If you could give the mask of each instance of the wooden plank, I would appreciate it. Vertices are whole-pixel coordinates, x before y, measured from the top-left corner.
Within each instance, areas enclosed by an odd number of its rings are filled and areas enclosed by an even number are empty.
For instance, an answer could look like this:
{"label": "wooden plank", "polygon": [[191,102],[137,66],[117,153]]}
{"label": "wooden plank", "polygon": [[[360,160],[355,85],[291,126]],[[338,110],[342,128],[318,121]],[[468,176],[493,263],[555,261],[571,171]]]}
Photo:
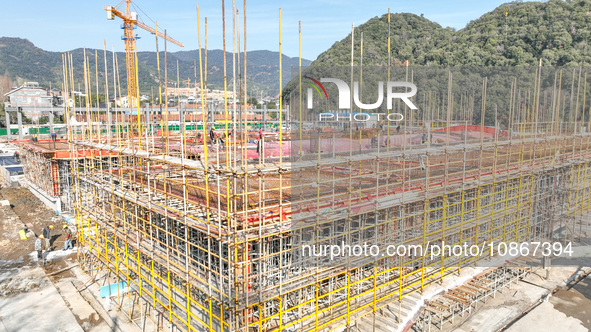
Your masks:
{"label": "wooden plank", "polygon": [[457,288],[453,291],[459,291],[467,295],[474,296],[478,295],[477,294],[471,290],[466,288],[462,286],[461,286]]}
{"label": "wooden plank", "polygon": [[493,283],[493,281],[487,278],[481,277],[476,277],[476,279],[478,279],[480,281],[487,283]]}
{"label": "wooden plank", "polygon": [[465,285],[463,285],[458,288],[462,289],[467,292],[474,296],[478,295],[478,289]]}
{"label": "wooden plank", "polygon": [[445,293],[444,295],[438,297],[437,300],[441,303],[445,305],[448,305],[450,309],[458,305],[458,302],[453,299],[451,299],[447,297],[445,297]]}
{"label": "wooden plank", "polygon": [[464,298],[454,294],[448,293],[446,294],[443,295],[443,296],[451,299],[457,301],[461,302],[465,304],[470,304],[470,301]]}
{"label": "wooden plank", "polygon": [[430,305],[425,307],[425,310],[431,311],[433,313],[438,314],[442,314],[440,315],[446,314],[445,312],[437,308],[433,307],[431,307]]}
{"label": "wooden plank", "polygon": [[491,281],[487,281],[489,282],[482,280],[478,279],[474,279],[470,281],[472,282],[480,285],[483,287],[489,288],[487,287],[494,282]]}
{"label": "wooden plank", "polygon": [[490,291],[490,289],[486,287],[480,285],[474,284],[476,283],[469,282],[468,284],[469,286],[477,289],[477,290],[479,289],[483,291]]}
{"label": "wooden plank", "polygon": [[442,303],[433,301],[428,304],[431,306],[436,306],[440,308],[442,308],[448,311],[452,309],[450,307],[443,304]]}

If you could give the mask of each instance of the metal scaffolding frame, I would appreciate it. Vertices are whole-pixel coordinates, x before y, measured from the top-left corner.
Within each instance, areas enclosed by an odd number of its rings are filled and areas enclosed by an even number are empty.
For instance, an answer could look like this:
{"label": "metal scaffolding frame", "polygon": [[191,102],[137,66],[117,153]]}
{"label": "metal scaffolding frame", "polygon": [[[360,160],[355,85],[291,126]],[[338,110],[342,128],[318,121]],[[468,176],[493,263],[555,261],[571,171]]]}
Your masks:
{"label": "metal scaffolding frame", "polygon": [[416,331],[431,331],[431,326],[437,327],[441,331],[445,323],[453,324],[456,318],[460,318],[470,314],[477,310],[480,302],[486,303],[489,298],[495,298],[498,292],[503,294],[503,289],[509,288],[527,275],[530,271],[530,269],[503,267],[498,267],[476,276],[464,285],[451,289],[429,301],[419,316],[413,328]]}
{"label": "metal scaffolding frame", "polygon": [[47,140],[34,142],[30,141],[16,141],[19,148],[19,154],[25,176],[29,183],[34,185],[47,197],[51,199],[60,199],[60,211],[65,212],[74,210],[73,199],[74,201],[72,183],[73,177],[71,173],[71,160],[75,158],[70,152],[69,145],[67,142],[56,142]]}
{"label": "metal scaffolding frame", "polygon": [[[379,183],[379,191],[372,187],[368,193],[360,186],[353,195],[339,195],[335,189],[298,200],[298,211],[288,204],[278,204],[282,189],[286,200],[289,180],[281,174],[289,174],[290,165],[251,165],[238,169],[217,167],[214,172],[195,161],[154,155],[144,151],[120,148],[116,157],[95,156],[74,160],[77,217],[80,229],[80,264],[89,272],[109,269],[113,280],[124,281],[172,324],[187,330],[273,330],[277,329],[328,330],[351,322],[465,267],[475,264],[478,258],[465,259],[443,256],[432,260],[428,257],[354,258],[343,264],[325,265],[327,257],[303,257],[296,254],[303,243],[326,244],[341,239],[352,245],[365,242],[400,244],[423,244],[444,241],[450,245],[466,243],[479,245],[493,241],[523,241],[547,239],[555,229],[564,228],[564,239],[573,236],[573,218],[579,218],[589,209],[591,174],[588,170],[591,151],[588,134],[490,144],[449,146],[444,152],[431,151],[424,162],[429,176],[420,178],[421,167],[418,158],[427,152],[416,149],[403,155],[398,152],[381,154],[379,159],[364,159],[363,167],[347,174],[355,181],[366,181],[369,173],[382,168],[384,176],[373,176],[378,182],[392,172],[404,174],[401,181]],[[332,163],[325,161],[326,172],[315,166],[318,179],[337,187],[341,183],[329,178],[340,164],[360,164],[343,161]],[[317,220],[299,220],[292,224],[292,215],[306,211],[325,211],[328,203],[331,213],[310,213]],[[99,142],[74,141],[76,149],[94,151],[105,148]],[[344,217],[340,207],[352,210],[369,202],[379,202]],[[291,186],[291,199],[297,189]]]}
{"label": "metal scaffolding frame", "polygon": [[[78,232],[78,264],[91,275],[106,274],[109,283],[125,283],[127,290],[111,296],[133,321],[149,316],[162,329],[189,331],[327,331],[343,327],[350,328],[357,320],[430,285],[486,259],[486,255],[465,258],[447,254],[434,258],[424,255],[346,257],[333,263],[328,256],[300,255],[305,245],[322,246],[335,243],[392,245],[463,244],[482,246],[486,243],[554,239],[557,233],[564,242],[576,235],[576,221],[588,212],[591,201],[591,135],[580,128],[586,116],[566,115],[558,92],[557,102],[546,108],[532,107],[530,95],[517,98],[517,86],[511,88],[512,99],[506,136],[497,128],[485,127],[485,106],[483,101],[480,126],[473,125],[466,115],[471,107],[467,101],[455,110],[450,87],[446,106],[436,104],[443,95],[434,95],[427,119],[440,119],[427,126],[424,119],[410,117],[402,133],[394,135],[394,128],[354,130],[330,137],[300,132],[287,142],[280,125],[277,138],[260,138],[261,152],[253,158],[246,119],[236,116],[247,109],[225,105],[223,136],[227,141],[209,140],[206,112],[202,111],[202,124],[193,131],[186,129],[185,115],[180,111],[178,132],[169,130],[167,107],[161,120],[148,113],[123,114],[121,108],[112,110],[116,123],[98,121],[102,115],[92,105],[90,60],[84,59],[86,106],[80,109],[66,105],[69,148],[73,157],[70,163]],[[71,55],[63,54],[65,96],[72,95],[74,83]],[[311,140],[309,154],[284,153],[288,145],[301,147],[304,140]],[[421,134],[429,137],[432,129],[439,134],[437,140],[421,142]],[[337,139],[345,140],[348,151],[336,151]],[[369,137],[377,137],[377,144],[364,145]],[[188,140],[201,134],[204,143]],[[388,143],[395,138],[400,139],[398,145]]]}

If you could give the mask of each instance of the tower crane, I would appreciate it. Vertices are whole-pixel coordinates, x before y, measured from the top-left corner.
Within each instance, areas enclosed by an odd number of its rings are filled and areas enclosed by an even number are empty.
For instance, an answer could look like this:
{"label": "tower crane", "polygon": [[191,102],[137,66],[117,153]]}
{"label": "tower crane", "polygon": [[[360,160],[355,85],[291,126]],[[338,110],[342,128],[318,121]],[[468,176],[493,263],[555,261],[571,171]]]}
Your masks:
{"label": "tower crane", "polygon": [[[151,27],[148,26],[138,19],[138,12],[132,12],[131,9],[132,0],[124,0],[116,6],[105,6],[104,8],[107,12],[107,19],[114,20],[115,16],[121,18],[123,21],[122,29],[124,30],[124,36],[121,38],[125,41],[126,62],[127,84],[128,104],[130,108],[138,107],[138,101],[137,97],[138,93],[138,89],[136,73],[136,60],[135,56],[136,46],[136,40],[141,38],[135,34],[134,30],[139,27],[168,41],[183,48],[183,44]],[[121,4],[125,3],[125,13],[124,13],[118,9]]]}

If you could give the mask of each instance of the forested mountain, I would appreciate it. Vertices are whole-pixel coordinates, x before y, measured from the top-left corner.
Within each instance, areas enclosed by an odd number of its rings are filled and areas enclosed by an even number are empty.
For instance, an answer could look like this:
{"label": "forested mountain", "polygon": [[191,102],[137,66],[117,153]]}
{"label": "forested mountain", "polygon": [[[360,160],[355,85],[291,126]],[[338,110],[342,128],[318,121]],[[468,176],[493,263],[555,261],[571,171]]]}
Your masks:
{"label": "forested mountain", "polygon": [[[456,66],[460,65],[481,66],[535,65],[542,57],[544,65],[563,66],[591,65],[591,0],[574,0],[570,1],[552,0],[544,2],[515,2],[507,3],[471,22],[464,28],[457,31],[452,28],[445,28],[421,16],[407,13],[391,14],[391,64],[400,64],[407,60],[411,65],[426,66]],[[360,43],[361,31],[364,35],[364,65],[385,65],[388,61],[387,39],[388,33],[388,18],[386,14],[368,21],[355,29],[355,63],[359,65]],[[313,65],[350,65],[351,33],[346,38],[336,43],[329,49],[320,55]]]}
{"label": "forested mountain", "polygon": [[[29,81],[37,81],[47,87],[50,82],[55,86],[61,87],[62,77],[62,53],[46,51],[37,47],[27,39],[3,37],[0,40],[0,74],[16,82]],[[247,51],[247,68],[249,91],[257,95],[277,95],[279,90],[279,52],[263,51]],[[180,78],[181,86],[185,87],[189,78],[194,85],[195,79],[195,60],[198,66],[198,50],[170,52],[167,55],[168,77],[170,87],[177,81],[177,59]],[[157,61],[156,52],[138,52],[140,94],[150,94],[151,87],[157,87]],[[208,88],[223,88],[223,50],[208,50]],[[104,63],[103,50],[86,49],[86,54],[89,58],[91,75],[94,84],[95,62],[98,63],[99,84],[104,84]],[[71,51],[75,73],[75,79],[83,85],[83,58],[84,50],[79,48]],[[298,66],[298,59],[283,55],[283,65],[284,85],[291,76],[291,66]],[[121,52],[116,52],[119,71],[119,77],[124,92],[126,87],[125,54]],[[111,52],[107,50],[107,64],[110,82],[112,82],[112,71],[113,57]],[[230,78],[232,70],[232,54],[228,52],[226,61]],[[164,81],[164,52],[160,52],[161,77]],[[302,59],[302,63],[306,65],[310,64],[309,60]],[[231,78],[227,85],[232,86]],[[199,70],[196,75],[199,79]],[[95,50],[97,56],[95,60]]]}
{"label": "forested mountain", "polygon": [[[303,74],[313,78],[339,78],[348,83],[352,76],[364,86],[360,99],[372,102],[376,100],[377,82],[387,80],[386,73],[390,73],[393,80],[410,80],[417,84],[419,91],[413,99],[420,109],[414,116],[422,118],[428,108],[435,119],[445,119],[447,110],[453,108],[452,118],[469,120],[476,124],[480,123],[483,100],[483,83],[488,87],[485,105],[485,124],[507,126],[512,108],[531,110],[539,106],[539,114],[545,114],[544,121],[551,121],[553,90],[560,87],[562,115],[571,121],[583,118],[582,112],[578,112],[584,99],[588,101],[590,97],[582,97],[591,59],[591,0],[575,0],[569,1],[552,0],[544,2],[513,2],[504,4],[472,21],[463,29],[444,28],[420,15],[405,13],[391,14],[391,22],[389,31],[387,14],[374,18],[355,28],[353,43],[354,70],[349,69],[351,58],[351,33],[321,54]],[[327,99],[319,92],[315,100],[314,112],[337,109],[335,84],[325,84]],[[286,103],[299,95],[298,81],[293,80],[282,90]],[[388,33],[391,37],[390,52],[392,66],[389,72],[385,68],[388,63]],[[451,94],[454,99],[451,108],[448,103],[448,82],[452,82]],[[544,67],[538,79],[535,74],[541,58]],[[363,32],[363,70],[361,70],[361,36]],[[534,113],[518,115],[531,121]],[[516,88],[512,106],[510,102],[514,84]],[[306,98],[308,86],[304,84],[302,92]],[[375,110],[385,112],[384,105]],[[409,70],[404,65],[408,60]],[[536,85],[541,78],[541,85]]]}

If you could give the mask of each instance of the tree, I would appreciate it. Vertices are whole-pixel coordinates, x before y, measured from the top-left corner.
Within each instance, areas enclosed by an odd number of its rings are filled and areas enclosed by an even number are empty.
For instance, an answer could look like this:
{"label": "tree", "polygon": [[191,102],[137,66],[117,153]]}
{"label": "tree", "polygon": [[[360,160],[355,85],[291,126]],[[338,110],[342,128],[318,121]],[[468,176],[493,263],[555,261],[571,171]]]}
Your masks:
{"label": "tree", "polygon": [[5,118],[5,108],[4,103],[0,102],[0,123],[1,127],[6,127]]}
{"label": "tree", "polygon": [[45,116],[44,117],[40,117],[37,122],[38,122],[39,125],[44,125],[48,123],[49,123],[49,117]]}
{"label": "tree", "polygon": [[271,102],[267,103],[267,109],[277,109],[277,107],[276,102],[272,101],[269,101]]}

